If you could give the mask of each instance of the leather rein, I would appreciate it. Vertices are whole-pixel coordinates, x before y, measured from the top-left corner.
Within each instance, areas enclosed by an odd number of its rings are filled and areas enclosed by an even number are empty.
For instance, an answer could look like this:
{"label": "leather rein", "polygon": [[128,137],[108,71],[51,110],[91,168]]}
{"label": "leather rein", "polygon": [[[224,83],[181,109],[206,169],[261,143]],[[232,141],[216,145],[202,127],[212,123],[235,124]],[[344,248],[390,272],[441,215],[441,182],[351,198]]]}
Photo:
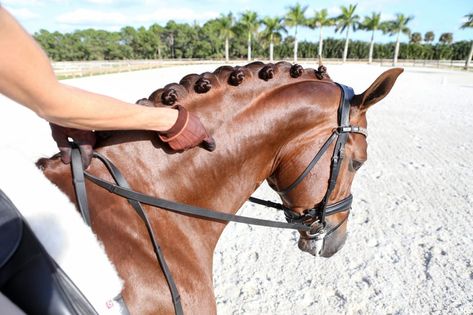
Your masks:
{"label": "leather rein", "polygon": [[253,197],[248,198],[251,202],[284,211],[287,222],[274,221],[224,213],[154,197],[133,191],[128,183],[117,167],[102,154],[94,151],[93,156],[102,162],[113,177],[115,183],[104,180],[86,172],[83,168],[80,151],[77,145],[72,142],[72,153],[71,166],[78,207],[86,224],[91,225],[85,183],[85,178],[112,193],[127,199],[129,203],[134,209],[143,221],[147,229],[157,259],[169,286],[176,315],[184,315],[178,290],[156,238],[149,219],[141,204],[149,205],[177,213],[224,222],[236,222],[269,227],[298,230],[306,237],[320,243],[320,251],[322,251],[325,237],[329,235],[345,222],[349,215],[329,231],[325,232],[326,224],[326,217],[341,212],[350,210],[353,198],[351,194],[336,203],[328,205],[329,198],[336,184],[337,179],[344,153],[344,149],[349,133],[358,133],[367,136],[367,132],[365,128],[349,125],[350,101],[354,94],[353,89],[337,83],[342,92],[338,113],[338,125],[306,168],[296,180],[284,190],[277,192],[282,195],[286,194],[295,188],[307,176],[318,161],[328,149],[331,144],[336,140],[331,163],[329,182],[327,190],[321,202],[300,214],[293,211],[282,204]]}

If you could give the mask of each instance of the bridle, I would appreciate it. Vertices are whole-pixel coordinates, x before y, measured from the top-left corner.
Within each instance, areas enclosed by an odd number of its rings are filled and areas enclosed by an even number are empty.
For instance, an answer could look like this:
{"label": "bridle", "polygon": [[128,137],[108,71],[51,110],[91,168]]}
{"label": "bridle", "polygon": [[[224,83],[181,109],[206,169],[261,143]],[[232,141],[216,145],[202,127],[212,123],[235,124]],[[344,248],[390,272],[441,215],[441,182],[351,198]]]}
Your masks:
{"label": "bridle", "polygon": [[80,150],[76,144],[72,143],[72,172],[78,207],[86,223],[90,226],[90,218],[85,183],[85,178],[112,193],[126,198],[145,224],[157,258],[169,286],[176,314],[181,315],[183,311],[178,291],[155,236],[150,222],[146,213],[142,207],[141,203],[178,213],[219,221],[230,221],[255,225],[288,229],[294,229],[300,231],[304,237],[315,241],[320,249],[318,253],[322,252],[325,238],[332,233],[346,221],[348,215],[334,227],[326,233],[326,217],[341,212],[350,210],[353,198],[351,194],[338,202],[328,205],[328,201],[335,187],[344,154],[344,149],[349,133],[358,133],[367,136],[366,128],[349,125],[350,101],[354,94],[353,89],[337,83],[341,90],[341,98],[338,111],[338,125],[306,168],[296,180],[286,188],[278,192],[281,196],[295,189],[310,172],[332,143],[336,140],[331,162],[329,181],[327,190],[321,202],[300,214],[281,204],[253,197],[248,198],[251,202],[284,211],[287,223],[278,221],[260,219],[224,213],[154,197],[133,191],[124,177],[118,169],[111,161],[101,154],[94,152],[94,157],[101,161],[109,171],[113,178],[115,183],[104,180],[84,171],[82,163]]}
{"label": "bridle", "polygon": [[284,195],[295,189],[311,171],[316,164],[328,149],[331,144],[336,140],[332,156],[328,186],[322,201],[311,208],[305,210],[300,214],[288,208],[284,209],[285,216],[287,221],[293,223],[308,223],[311,227],[310,231],[302,233],[302,237],[308,239],[316,241],[318,249],[317,256],[323,251],[325,238],[337,230],[348,218],[348,214],[334,227],[326,232],[326,217],[341,212],[350,211],[353,198],[352,193],[332,205],[328,205],[328,201],[335,187],[340,170],[342,161],[344,157],[344,151],[349,133],[357,133],[367,137],[368,135],[366,128],[350,125],[349,119],[350,109],[350,102],[354,95],[354,90],[350,87],[336,83],[341,89],[341,97],[338,112],[338,127],[334,129],[329,137],[306,168],[293,183],[283,190],[278,191],[279,195]]}

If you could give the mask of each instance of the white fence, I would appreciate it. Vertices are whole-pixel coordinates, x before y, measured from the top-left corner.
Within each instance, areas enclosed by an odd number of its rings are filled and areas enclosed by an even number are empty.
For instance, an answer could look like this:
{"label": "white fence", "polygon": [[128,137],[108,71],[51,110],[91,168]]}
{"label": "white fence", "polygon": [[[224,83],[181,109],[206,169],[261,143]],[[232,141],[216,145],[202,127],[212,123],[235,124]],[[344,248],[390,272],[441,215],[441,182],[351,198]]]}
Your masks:
{"label": "white fence", "polygon": [[215,63],[224,61],[213,60],[177,59],[175,60],[127,60],[105,61],[77,61],[55,62],[52,63],[54,71],[59,78],[63,78],[78,77],[102,74],[141,70],[150,69],[168,66],[179,65],[196,64]]}
{"label": "white fence", "polygon": [[[172,60],[128,60],[106,61],[81,61],[53,62],[53,68],[56,74],[60,78],[67,78],[121,72],[150,69],[169,66],[195,64],[217,63],[228,64],[245,64],[247,60],[232,60],[228,63],[223,60],[209,60],[187,59],[176,59]],[[400,66],[408,66],[423,67],[456,69],[461,70],[465,66],[465,61],[457,60],[411,60],[399,59],[397,65]],[[392,65],[392,59],[377,59],[373,60],[373,64]],[[338,64],[342,63],[342,59],[324,59],[324,64]],[[369,60],[362,59],[358,60],[348,60],[347,63],[354,63],[367,64]],[[319,62],[315,59],[305,59],[300,58],[299,63],[315,62]],[[293,61],[288,59],[286,61]]]}

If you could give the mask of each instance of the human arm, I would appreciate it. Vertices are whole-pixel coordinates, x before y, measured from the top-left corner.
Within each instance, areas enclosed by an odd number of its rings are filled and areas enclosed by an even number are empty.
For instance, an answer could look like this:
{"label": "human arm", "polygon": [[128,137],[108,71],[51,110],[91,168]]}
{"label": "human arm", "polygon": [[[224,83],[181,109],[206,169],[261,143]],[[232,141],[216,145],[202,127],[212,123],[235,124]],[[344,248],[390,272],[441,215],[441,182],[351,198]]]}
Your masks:
{"label": "human arm", "polygon": [[178,112],[173,109],[138,106],[62,84],[57,81],[48,59],[44,52],[7,11],[0,6],[0,93],[31,109],[41,117],[49,121],[63,126],[81,129],[110,130],[127,130],[140,129],[162,131],[170,129],[173,125],[177,118]]}
{"label": "human arm", "polygon": [[[191,113],[186,113],[189,120],[194,123],[178,125],[178,113],[177,109],[140,106],[120,101],[116,99],[65,85],[57,81],[48,59],[44,52],[7,11],[0,6],[0,93],[4,94],[10,98],[34,111],[39,116],[61,127],[53,128],[53,137],[63,153],[64,145],[68,145],[67,138],[74,136],[87,142],[89,146],[93,145],[90,132],[68,129],[72,128],[84,130],[150,130],[160,132],[162,139],[166,142],[175,150],[184,150],[197,145],[203,141],[207,144],[206,148],[212,150],[215,146],[213,140],[202,125],[199,119]],[[168,140],[166,131],[181,126],[178,138]]]}

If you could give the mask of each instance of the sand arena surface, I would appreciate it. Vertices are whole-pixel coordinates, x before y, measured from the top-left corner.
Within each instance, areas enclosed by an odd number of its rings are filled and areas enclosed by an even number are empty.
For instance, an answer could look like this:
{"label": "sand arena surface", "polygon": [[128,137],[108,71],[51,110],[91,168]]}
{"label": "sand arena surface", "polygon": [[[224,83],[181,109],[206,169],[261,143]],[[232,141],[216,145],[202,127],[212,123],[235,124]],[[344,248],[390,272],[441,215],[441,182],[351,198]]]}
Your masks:
{"label": "sand arena surface", "polygon": [[[297,249],[297,232],[287,231],[230,223],[223,234],[214,255],[214,282],[219,314],[472,314],[473,310],[473,105],[473,74],[429,69],[407,68],[387,97],[368,111],[368,160],[358,173],[353,184],[354,203],[349,223],[349,236],[344,248],[330,259],[315,258]],[[66,83],[132,102],[147,95],[152,91],[187,74],[214,70],[217,65],[178,67],[69,80]],[[25,147],[32,160],[57,152],[47,124],[25,109],[0,96],[1,146]],[[350,65],[341,66],[329,65],[328,72],[334,80],[351,86],[360,94],[386,69],[378,66]],[[238,213],[258,217],[283,219],[282,215],[264,207],[247,204]],[[265,185],[256,192],[257,196],[277,201],[278,196]]]}

